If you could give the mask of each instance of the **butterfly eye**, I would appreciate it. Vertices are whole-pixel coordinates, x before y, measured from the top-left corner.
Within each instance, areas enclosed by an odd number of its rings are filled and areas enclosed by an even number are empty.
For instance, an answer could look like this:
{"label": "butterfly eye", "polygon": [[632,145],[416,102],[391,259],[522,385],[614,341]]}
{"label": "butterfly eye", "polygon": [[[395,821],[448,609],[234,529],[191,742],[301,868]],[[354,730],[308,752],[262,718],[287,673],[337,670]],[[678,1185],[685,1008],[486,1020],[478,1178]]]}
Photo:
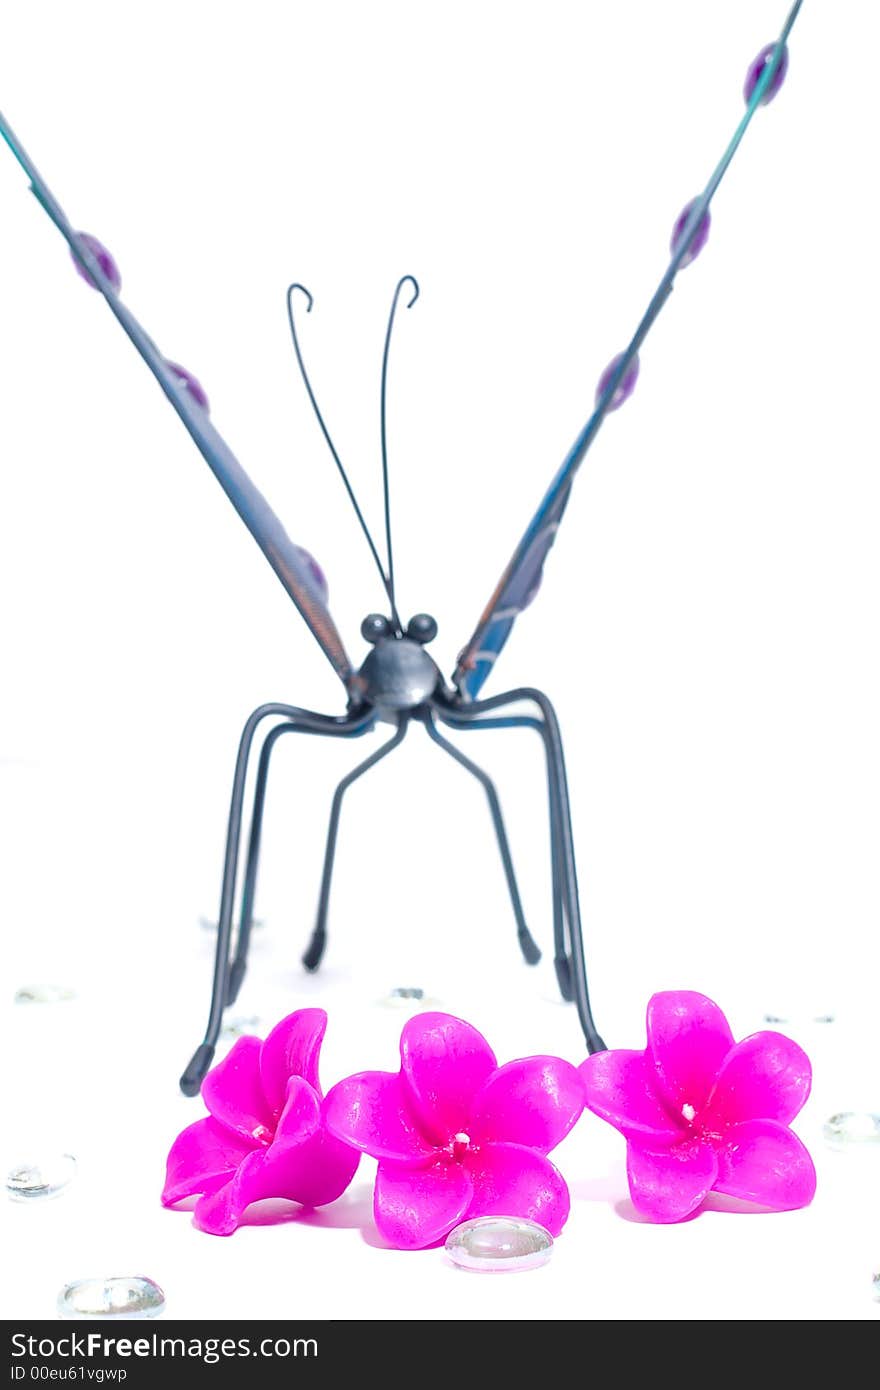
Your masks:
{"label": "butterfly eye", "polygon": [[436,620],[428,614],[418,614],[411,618],[407,627],[406,635],[411,640],[421,644],[426,644],[432,641],[437,635],[438,627]]}
{"label": "butterfly eye", "polygon": [[375,643],[381,639],[390,636],[392,632],[392,626],[389,620],[381,614],[372,613],[368,615],[361,624],[361,635],[368,642]]}

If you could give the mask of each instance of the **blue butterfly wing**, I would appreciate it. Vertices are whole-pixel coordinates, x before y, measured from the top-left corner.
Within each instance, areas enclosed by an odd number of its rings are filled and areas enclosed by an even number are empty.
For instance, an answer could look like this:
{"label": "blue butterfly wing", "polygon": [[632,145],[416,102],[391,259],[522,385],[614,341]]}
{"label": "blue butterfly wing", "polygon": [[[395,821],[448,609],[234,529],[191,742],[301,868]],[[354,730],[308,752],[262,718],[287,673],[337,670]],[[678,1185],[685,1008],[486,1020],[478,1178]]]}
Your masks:
{"label": "blue butterfly wing", "polygon": [[557,487],[558,477],[544,498],[484,610],[471,640],[459,656],[453,682],[466,699],[474,699],[487,678],[519,615],[533,600],[540,586],[545,560],[554,542],[570,493],[570,481]]}
{"label": "blue butterfly wing", "polygon": [[482,613],[473,634],[460,654],[451,680],[463,701],[477,698],[511,632],[517,617],[536,595],[545,562],[569,500],[573,480],[606,415],[618,405],[629,373],[637,366],[638,351],[671,292],[677,273],[697,252],[708,229],[707,217],[711,200],[758,106],[765,100],[781,65],[787,61],[787,40],[803,1],[796,0],[775,44],[767,47],[763,70],[747,100],[745,112],[702,194],[689,205],[676,229],[673,252],[665,272],[627,348],[603,374],[596,407],[573,444],[533,516]]}
{"label": "blue butterfly wing", "polygon": [[78,264],[103,295],[118,322],[143,358],[204,458],[336,672],[348,689],[355,673],[323,596],[321,585],[310,564],[308,555],[288,537],[283,525],[179,375],[170,366],[147,333],[123,303],[89,241],[76,232],[1,114],[0,132],[30,180],[31,189],[68,244]]}

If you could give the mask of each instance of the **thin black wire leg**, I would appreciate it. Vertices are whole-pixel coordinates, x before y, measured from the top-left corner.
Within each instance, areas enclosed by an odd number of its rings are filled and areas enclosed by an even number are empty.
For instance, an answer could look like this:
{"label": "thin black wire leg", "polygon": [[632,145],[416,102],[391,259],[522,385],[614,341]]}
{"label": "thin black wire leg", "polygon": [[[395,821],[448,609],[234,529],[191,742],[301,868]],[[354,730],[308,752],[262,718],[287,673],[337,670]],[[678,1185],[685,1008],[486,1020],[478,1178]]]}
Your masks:
{"label": "thin black wire leg", "polygon": [[289,722],[277,725],[269,731],[261,747],[253,802],[235,955],[229,969],[225,1003],[227,1007],[235,1002],[244,977],[253,921],[253,909],[262,830],[262,824],[268,771],[272,748],[282,733],[298,731],[299,725]]}
{"label": "thin black wire leg", "polygon": [[253,922],[266,790],[271,756],[276,743],[282,734],[294,732],[316,735],[334,734],[346,738],[360,737],[370,730],[370,724],[358,727],[351,732],[345,729],[331,730],[304,725],[300,722],[286,722],[274,726],[267,734],[260,751],[254,792],[239,918],[239,925],[235,955],[230,967],[226,1002],[227,1007],[235,1002],[245,975]]}
{"label": "thin black wire leg", "polygon": [[549,752],[548,734],[543,720],[532,716],[504,716],[499,718],[470,716],[461,711],[452,714],[444,707],[437,706],[436,712],[443,723],[456,729],[465,730],[526,727],[534,729],[540,736],[545,749],[548,785],[554,951],[554,968],[562,997],[569,1003],[574,997],[571,975],[571,962],[567,953],[563,901],[564,866],[560,845],[559,812],[555,778]]}
{"label": "thin black wire leg", "polygon": [[532,696],[544,714],[549,740],[549,755],[554,765],[557,787],[560,822],[560,839],[565,872],[565,896],[575,1002],[590,1054],[606,1050],[606,1045],[598,1032],[593,1017],[589,998],[577,876],[567,778],[562,741],[555,709],[544,693],[535,690]]}
{"label": "thin black wire leg", "polygon": [[497,792],[493,782],[486,772],[468,758],[438,731],[432,713],[426,711],[424,719],[426,729],[431,739],[480,782],[486,793],[495,830],[517,927],[517,935],[524,958],[528,964],[535,964],[541,959],[541,952],[529,930],[526,923]]}
{"label": "thin black wire leg", "polygon": [[284,704],[270,703],[259,707],[250,715],[241,734],[236,761],[228,820],[210,1011],[204,1039],[195,1052],[180,1078],[180,1088],[186,1096],[196,1095],[211,1064],[219,1034],[228,991],[229,959],[235,886],[241,834],[242,810],[248,765],[254,735],[261,721],[273,716],[312,726],[315,730],[352,732],[374,718],[372,712],[337,717],[321,715]]}
{"label": "thin black wire leg", "polygon": [[[558,811],[559,846],[563,869],[563,893],[571,955],[573,994],[589,1054],[606,1050],[606,1046],[596,1028],[592,1015],[588,991],[568,790],[561,736],[557,717],[553,705],[544,693],[532,687],[522,687],[491,698],[469,703],[466,708],[473,715],[492,712],[504,706],[524,701],[537,705],[545,723],[547,735],[547,748]],[[460,708],[450,701],[450,712],[461,713]]]}
{"label": "thin black wire leg", "polygon": [[313,973],[318,969],[326,947],[326,926],[342,799],[348,788],[366,772],[389,754],[403,741],[408,729],[407,721],[403,718],[393,736],[371,755],[347,774],[339,783],[333,795],[326,845],[316,924],[306,949],[301,959],[306,969]]}

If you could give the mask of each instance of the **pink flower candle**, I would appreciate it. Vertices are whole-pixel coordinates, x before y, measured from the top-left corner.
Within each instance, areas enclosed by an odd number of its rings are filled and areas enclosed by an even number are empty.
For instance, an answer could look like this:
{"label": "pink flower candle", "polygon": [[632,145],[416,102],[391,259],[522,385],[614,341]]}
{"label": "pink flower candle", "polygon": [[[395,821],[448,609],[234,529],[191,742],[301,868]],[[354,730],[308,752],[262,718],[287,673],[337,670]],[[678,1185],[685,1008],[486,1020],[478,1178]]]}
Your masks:
{"label": "pink flower candle", "polygon": [[760,1031],[736,1043],[720,1007],[702,994],[683,990],[655,993],[647,1007],[647,1046],[644,1051],[612,1050],[591,1055],[579,1066],[586,1088],[586,1108],[618,1129],[627,1141],[627,1174],[631,1199],[638,1210],[656,1222],[676,1222],[696,1211],[711,1190],[779,1211],[808,1205],[817,1187],[815,1169],[808,1151],[790,1127],[809,1095],[811,1080],[810,1060],[797,1044],[776,1031]]}
{"label": "pink flower candle", "polygon": [[194,1223],[202,1230],[215,1235],[229,1235],[237,1229],[247,1205],[264,1198],[286,1198],[312,1208],[334,1201],[349,1185],[359,1162],[359,1153],[328,1133],[322,1120],[318,1062],[328,1016],[321,1008],[300,1009],[280,1022],[263,1042],[249,1035],[238,1039],[226,1057],[204,1077],[201,1093],[210,1114],[182,1130],[169,1152],[162,1202],[167,1207],[195,1194],[201,1194],[194,1210]]}
{"label": "pink flower candle", "polygon": [[380,1233],[395,1247],[413,1249],[438,1244],[460,1221],[480,1216],[503,1215],[537,1221],[555,1237],[569,1216],[569,1193],[563,1177],[545,1155],[558,1145],[583,1113],[583,1086],[576,1067],[553,1056],[533,1056],[499,1065],[486,1039],[468,1023],[445,1013],[425,1012],[410,1019],[401,1031],[399,1072],[366,1071],[342,1080],[329,1091],[322,1109],[327,1127],[334,1136],[379,1160],[374,1189],[374,1217]]}

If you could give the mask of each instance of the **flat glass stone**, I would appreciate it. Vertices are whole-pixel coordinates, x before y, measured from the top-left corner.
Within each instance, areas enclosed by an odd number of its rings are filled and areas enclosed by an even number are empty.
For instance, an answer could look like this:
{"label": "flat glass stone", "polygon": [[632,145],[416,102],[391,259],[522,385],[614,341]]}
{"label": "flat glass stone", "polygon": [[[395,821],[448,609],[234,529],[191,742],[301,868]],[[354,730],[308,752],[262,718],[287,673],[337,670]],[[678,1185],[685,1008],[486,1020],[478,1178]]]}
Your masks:
{"label": "flat glass stone", "polygon": [[[202,929],[209,931],[216,932],[218,928],[218,923],[216,918],[209,917],[204,915],[199,917],[199,924]],[[265,919],[254,917],[251,923],[252,929],[259,929],[265,926]]]}
{"label": "flat glass stone", "polygon": [[539,1224],[523,1218],[492,1216],[472,1219],[460,1224],[447,1237],[444,1248],[449,1259],[460,1268],[490,1272],[521,1271],[539,1267],[548,1261],[552,1252],[553,1240],[549,1232]]}
{"label": "flat glass stone", "polygon": [[834,1114],[823,1125],[823,1136],[828,1144],[836,1148],[846,1148],[867,1145],[880,1144],[880,1114],[864,1111],[853,1111]]}
{"label": "flat glass stone", "polygon": [[37,1162],[26,1162],[16,1165],[7,1172],[5,1183],[7,1193],[13,1200],[25,1202],[56,1197],[65,1189],[76,1173],[76,1160],[71,1154],[63,1153]]}
{"label": "flat glass stone", "polygon": [[229,1037],[236,1038],[242,1036],[259,1034],[261,1021],[257,1015],[233,1015],[224,1021],[221,1030],[221,1037]]}
{"label": "flat glass stone", "polygon": [[828,1025],[835,1022],[836,1017],[833,1011],[827,1010],[804,1008],[791,1008],[765,1012],[763,1019],[764,1023],[771,1027],[804,1025]]}
{"label": "flat glass stone", "polygon": [[880,1271],[873,1273],[872,1280],[873,1296],[875,1300],[880,1301]]}
{"label": "flat glass stone", "polygon": [[411,1012],[415,1010],[421,1011],[435,1008],[439,1006],[439,1000],[428,995],[424,988],[415,986],[399,986],[391,989],[376,1001],[381,1006]]}
{"label": "flat glass stone", "polygon": [[107,1317],[126,1319],[155,1317],[163,1312],[165,1305],[165,1296],[161,1288],[151,1279],[141,1276],[118,1276],[105,1279],[85,1279],[66,1284],[57,1297],[57,1310],[60,1316],[70,1318]]}
{"label": "flat glass stone", "polygon": [[54,1003],[72,1000],[76,997],[76,993],[72,988],[48,983],[39,983],[22,987],[16,990],[13,1001],[17,1004],[38,1003]]}

